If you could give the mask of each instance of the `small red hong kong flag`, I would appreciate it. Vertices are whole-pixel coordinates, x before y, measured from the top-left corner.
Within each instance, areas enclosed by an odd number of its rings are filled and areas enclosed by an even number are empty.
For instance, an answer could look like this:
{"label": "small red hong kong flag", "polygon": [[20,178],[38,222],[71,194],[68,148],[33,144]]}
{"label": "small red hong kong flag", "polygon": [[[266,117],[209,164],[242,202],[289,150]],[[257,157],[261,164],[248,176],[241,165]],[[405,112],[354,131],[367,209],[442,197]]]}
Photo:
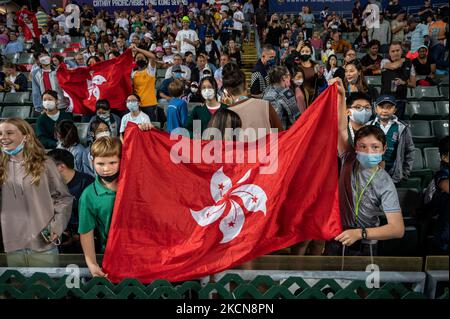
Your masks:
{"label": "small red hong kong flag", "polygon": [[128,95],[132,93],[131,73],[134,66],[134,61],[132,56],[132,52],[129,48],[123,54],[116,58],[109,60],[100,62],[92,66],[86,67],[79,67],[70,71],[63,62],[59,67],[57,71],[57,76],[59,84],[63,90],[65,95],[70,100],[68,111],[78,114],[90,114],[95,113],[95,108],[96,102],[100,99],[107,99],[113,109],[126,110],[125,101]]}
{"label": "small red hong kong flag", "polygon": [[[254,162],[250,161],[252,147],[244,147],[244,161],[233,163],[229,161],[213,161],[205,155],[215,151],[215,159],[228,157],[231,146],[239,147],[242,142],[206,141],[194,141],[181,136],[171,140],[168,134],[155,130],[144,132],[132,123],[127,131],[124,142],[119,185],[102,267],[111,281],[116,282],[128,277],[136,278],[145,283],[158,279],[174,281],[190,280],[225,270],[263,255],[309,239],[328,240],[340,234],[342,229],[338,204],[337,133],[337,86],[332,86],[319,96],[289,131],[274,133],[258,141],[257,149],[265,148],[263,154],[267,155],[277,149],[277,156],[267,161],[267,157],[258,156]],[[194,159],[198,152],[202,154],[201,158]],[[277,137],[277,144],[273,143],[272,137]],[[180,150],[187,151],[180,157]]]}

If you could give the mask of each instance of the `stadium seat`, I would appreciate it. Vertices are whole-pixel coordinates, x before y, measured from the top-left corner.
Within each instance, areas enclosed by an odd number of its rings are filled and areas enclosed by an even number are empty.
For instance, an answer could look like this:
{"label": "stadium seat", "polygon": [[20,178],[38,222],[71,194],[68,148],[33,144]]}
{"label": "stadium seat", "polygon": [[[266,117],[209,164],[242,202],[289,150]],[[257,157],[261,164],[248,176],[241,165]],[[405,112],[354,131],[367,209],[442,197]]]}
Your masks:
{"label": "stadium seat", "polygon": [[434,135],[438,140],[444,137],[449,135],[449,122],[444,120],[436,120],[431,123],[433,129]]}
{"label": "stadium seat", "polygon": [[411,189],[415,189],[419,191],[420,192],[422,192],[423,187],[422,186],[422,179],[419,177],[410,177],[406,180],[403,180],[396,184],[396,187],[400,188]]}
{"label": "stadium seat", "polygon": [[441,86],[439,87],[439,91],[442,96],[447,99],[449,98],[449,87],[447,83],[447,86]]}
{"label": "stadium seat", "polygon": [[74,123],[77,128],[78,133],[81,144],[86,145],[87,140],[87,136],[89,125],[89,123]]}
{"label": "stadium seat", "polygon": [[417,256],[418,240],[418,232],[416,227],[412,226],[405,226],[405,232],[403,238],[399,239],[384,240],[378,242],[378,256]]}
{"label": "stadium seat", "polygon": [[418,120],[422,119],[427,120],[435,120],[440,119],[440,116],[437,114],[434,102],[430,101],[408,101],[406,105],[406,109],[405,113],[408,119]]}
{"label": "stadium seat", "polygon": [[436,147],[431,147],[429,148],[425,148],[423,149],[424,155],[424,162],[425,166],[435,172],[439,170],[440,168],[440,162],[441,162],[438,148]]}
{"label": "stadium seat", "polygon": [[32,64],[34,63],[34,59],[33,54],[27,53],[22,52],[18,58],[16,63],[19,64]]}
{"label": "stadium seat", "polygon": [[357,55],[357,59],[361,60],[366,54],[365,52],[357,52],[356,57]]}
{"label": "stadium seat", "polygon": [[416,148],[414,150],[414,160],[412,169],[415,170],[423,169],[424,167],[424,163],[423,159],[422,152],[420,149]]}
{"label": "stadium seat", "polygon": [[4,98],[3,103],[13,103],[22,104],[26,102],[27,101],[29,101],[30,94],[27,90],[27,92],[20,92],[14,93],[8,92],[6,93]]}
{"label": "stadium seat", "polygon": [[[408,122],[410,126],[411,132],[413,139],[414,143],[422,144],[423,143],[431,143],[431,144],[435,141],[435,137],[432,132],[429,121],[419,120],[414,120]],[[431,146],[433,145],[428,145]]]}
{"label": "stadium seat", "polygon": [[161,123],[159,122],[152,122],[151,124],[155,126],[157,128],[161,129]]}
{"label": "stadium seat", "polygon": [[157,69],[156,73],[156,77],[159,78],[160,78],[164,79],[165,77],[165,76],[167,69],[166,69],[161,68]]}
{"label": "stadium seat", "polygon": [[189,113],[192,112],[192,111],[194,108],[196,106],[202,103],[194,102],[192,103],[188,103],[187,108],[188,106],[188,111]]}
{"label": "stadium seat", "polygon": [[422,203],[422,199],[420,194],[420,190],[416,188],[397,188],[397,191],[402,212],[403,216],[416,217],[417,215],[417,210],[420,209]]}
{"label": "stadium seat", "polygon": [[444,119],[449,117],[449,102],[448,100],[446,101],[437,101],[435,102],[436,108],[436,113]]}
{"label": "stadium seat", "polygon": [[0,103],[3,102],[5,93],[4,92],[0,92]]}
{"label": "stadium seat", "polygon": [[6,59],[7,60],[13,63],[17,63],[16,62],[19,56],[19,53],[14,53],[16,54],[9,54],[5,55]]}
{"label": "stadium seat", "polygon": [[365,76],[366,81],[368,85],[377,86],[381,86],[381,76]]}
{"label": "stadium seat", "polygon": [[19,118],[24,119],[28,118],[30,114],[31,108],[30,106],[4,106],[2,110],[1,117],[4,118],[11,118],[15,117]]}
{"label": "stadium seat", "polygon": [[414,90],[414,98],[417,99],[423,99],[427,100],[434,99],[439,99],[443,98],[443,97],[442,93],[441,95],[437,86],[427,86],[429,87],[423,86],[417,86]]}

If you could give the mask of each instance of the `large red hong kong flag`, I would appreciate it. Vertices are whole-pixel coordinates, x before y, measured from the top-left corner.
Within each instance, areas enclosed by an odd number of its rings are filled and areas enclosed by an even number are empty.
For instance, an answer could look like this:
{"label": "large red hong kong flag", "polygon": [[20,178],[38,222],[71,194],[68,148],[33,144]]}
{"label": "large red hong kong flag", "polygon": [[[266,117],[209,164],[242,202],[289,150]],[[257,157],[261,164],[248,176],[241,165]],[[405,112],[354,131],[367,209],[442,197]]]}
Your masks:
{"label": "large red hong kong flag", "polygon": [[[129,125],[124,143],[119,184],[103,265],[109,279],[115,282],[131,277],[147,283],[160,278],[172,281],[188,280],[219,272],[266,254],[308,239],[328,240],[338,235],[342,229],[339,212],[337,187],[338,179],[337,156],[337,87],[332,86],[319,96],[295,124],[287,131],[277,134],[279,145],[274,145],[269,138],[263,138],[266,155],[278,148],[278,160],[266,166],[276,168],[273,174],[262,174],[263,163],[259,159],[255,163],[206,163],[205,155],[196,163],[175,163],[179,145],[191,146],[189,153],[193,158],[201,144],[202,152],[227,143],[238,146],[239,142],[205,141],[194,141],[181,136],[171,141],[168,134],[155,130],[143,132],[134,124]],[[224,145],[222,154],[224,159],[228,150]],[[245,152],[249,153],[252,148],[245,146]],[[250,157],[247,153],[245,157],[247,162]]]}
{"label": "large red hong kong flag", "polygon": [[70,100],[69,111],[78,114],[91,114],[95,112],[95,108],[96,102],[100,99],[107,99],[113,109],[125,110],[125,100],[132,91],[131,74],[134,64],[131,50],[128,50],[118,57],[110,60],[100,62],[90,67],[80,67],[75,69],[69,70],[64,63],[60,65],[57,71],[57,75],[58,81],[65,94]]}

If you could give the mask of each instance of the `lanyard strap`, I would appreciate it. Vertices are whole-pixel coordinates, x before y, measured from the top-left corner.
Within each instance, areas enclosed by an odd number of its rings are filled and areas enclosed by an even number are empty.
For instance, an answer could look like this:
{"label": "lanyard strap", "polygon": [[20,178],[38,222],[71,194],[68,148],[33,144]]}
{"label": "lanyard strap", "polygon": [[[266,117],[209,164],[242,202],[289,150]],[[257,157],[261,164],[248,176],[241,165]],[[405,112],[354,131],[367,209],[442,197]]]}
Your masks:
{"label": "lanyard strap", "polygon": [[379,169],[379,167],[378,166],[374,172],[373,172],[364,188],[359,193],[359,183],[358,176],[356,176],[356,204],[355,211],[356,223],[358,220],[359,210],[362,199],[363,196],[367,188],[373,180],[375,176]]}

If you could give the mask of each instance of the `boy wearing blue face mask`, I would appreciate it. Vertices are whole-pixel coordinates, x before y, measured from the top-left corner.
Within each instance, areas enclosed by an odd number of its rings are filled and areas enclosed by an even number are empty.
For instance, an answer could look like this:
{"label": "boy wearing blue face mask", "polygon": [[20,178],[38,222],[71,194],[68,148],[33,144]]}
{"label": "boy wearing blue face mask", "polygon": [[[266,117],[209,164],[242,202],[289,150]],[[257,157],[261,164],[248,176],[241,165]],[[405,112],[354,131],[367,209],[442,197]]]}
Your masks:
{"label": "boy wearing blue face mask", "polygon": [[386,136],[387,148],[385,153],[383,156],[384,168],[390,175],[394,183],[398,183],[403,180],[407,180],[412,169],[414,158],[414,143],[413,143],[411,131],[408,125],[398,120],[394,113],[397,111],[396,105],[396,101],[394,97],[389,95],[382,95],[377,100],[375,104],[376,119],[366,124],[376,126],[382,129]]}
{"label": "boy wearing blue face mask", "polygon": [[[329,86],[338,83],[339,96],[338,101],[339,108],[338,119],[338,150],[342,165],[339,180],[339,188],[341,219],[344,231],[331,242],[327,243],[326,254],[331,255],[336,255],[344,253],[348,255],[377,255],[377,241],[403,237],[404,231],[404,224],[396,188],[390,177],[381,165],[383,155],[386,150],[386,138],[384,132],[376,126],[364,126],[355,133],[355,148],[348,144],[348,128],[347,113],[345,101],[345,90],[341,79],[335,78],[330,81]],[[387,219],[387,225],[380,226],[379,216],[385,215]]]}
{"label": "boy wearing blue face mask", "polygon": [[373,115],[372,108],[370,101],[370,96],[364,93],[360,92],[354,92],[349,95],[346,100],[348,121],[348,143],[352,146],[354,146],[354,142],[355,132],[365,125],[370,120]]}
{"label": "boy wearing blue face mask", "polygon": [[123,117],[121,121],[120,132],[120,138],[123,143],[124,133],[128,122],[137,123],[135,124],[151,123],[149,116],[140,110],[140,100],[139,96],[135,94],[132,94],[127,97],[126,104],[127,108],[129,109],[130,113],[128,113]]}

